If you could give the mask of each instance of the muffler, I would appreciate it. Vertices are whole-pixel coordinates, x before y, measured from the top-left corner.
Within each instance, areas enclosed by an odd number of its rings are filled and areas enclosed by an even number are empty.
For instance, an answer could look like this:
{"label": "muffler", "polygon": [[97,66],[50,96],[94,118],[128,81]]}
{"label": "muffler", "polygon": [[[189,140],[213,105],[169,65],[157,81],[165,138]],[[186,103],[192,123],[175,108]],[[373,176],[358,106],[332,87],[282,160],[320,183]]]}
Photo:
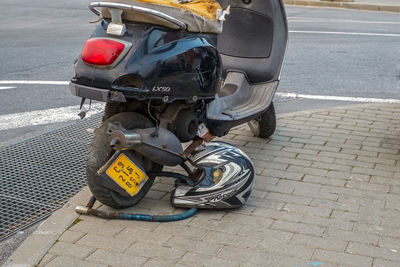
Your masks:
{"label": "muffler", "polygon": [[131,150],[135,151],[144,156],[151,159],[154,162],[166,166],[175,166],[179,165],[184,161],[184,157],[182,155],[183,149],[180,140],[170,131],[164,128],[152,128],[131,130],[127,130],[120,127],[118,129],[111,131],[110,145],[115,151]]}

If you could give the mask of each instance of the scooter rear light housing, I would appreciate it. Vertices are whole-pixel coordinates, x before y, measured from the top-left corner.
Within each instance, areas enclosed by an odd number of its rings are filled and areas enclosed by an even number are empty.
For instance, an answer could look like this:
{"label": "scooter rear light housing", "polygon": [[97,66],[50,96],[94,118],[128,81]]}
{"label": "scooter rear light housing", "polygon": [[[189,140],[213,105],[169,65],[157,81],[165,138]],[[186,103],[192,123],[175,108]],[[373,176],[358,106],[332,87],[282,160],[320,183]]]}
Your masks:
{"label": "scooter rear light housing", "polygon": [[121,40],[114,39],[110,38],[91,38],[85,42],[83,47],[81,56],[83,61],[87,64],[98,67],[113,67],[120,62],[130,49],[132,45],[131,43]]}

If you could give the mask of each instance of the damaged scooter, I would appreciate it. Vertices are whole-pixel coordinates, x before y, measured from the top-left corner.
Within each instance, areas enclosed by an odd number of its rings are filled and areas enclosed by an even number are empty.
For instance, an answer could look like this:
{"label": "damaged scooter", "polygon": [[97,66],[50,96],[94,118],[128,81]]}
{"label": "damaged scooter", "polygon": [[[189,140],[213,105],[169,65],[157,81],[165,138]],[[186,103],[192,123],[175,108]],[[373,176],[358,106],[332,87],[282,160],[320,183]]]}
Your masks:
{"label": "damaged scooter", "polygon": [[[287,45],[288,29],[286,16],[282,0],[104,0],[89,4],[89,9],[99,17],[98,26],[83,46],[82,52],[75,64],[75,74],[70,83],[70,90],[73,95],[87,99],[106,102],[102,124],[95,132],[87,154],[86,163],[87,182],[93,196],[87,207],[78,207],[77,212],[108,218],[130,219],[153,221],[167,221],[183,219],[194,214],[198,209],[219,209],[236,208],[242,206],[250,195],[256,173],[252,161],[241,150],[230,144],[211,140],[225,135],[234,127],[248,123],[255,136],[267,138],[276,130],[276,118],[272,100],[277,89]],[[112,208],[120,209],[134,206],[147,194],[157,176],[171,177],[176,179],[175,187],[171,193],[171,204],[175,207],[191,209],[182,215],[160,216],[103,212],[92,208],[95,199]],[[163,172],[163,166],[180,166],[182,173]]]}

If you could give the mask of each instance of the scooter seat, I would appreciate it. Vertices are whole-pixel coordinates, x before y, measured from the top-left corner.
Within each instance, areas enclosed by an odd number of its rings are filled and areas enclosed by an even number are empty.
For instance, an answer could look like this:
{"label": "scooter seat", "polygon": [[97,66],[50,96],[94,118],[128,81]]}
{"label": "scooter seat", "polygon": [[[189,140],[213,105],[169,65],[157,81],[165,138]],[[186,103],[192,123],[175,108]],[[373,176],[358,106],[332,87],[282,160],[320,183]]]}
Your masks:
{"label": "scooter seat", "polygon": [[[217,14],[218,10],[222,10],[221,6],[215,0],[196,0],[186,3],[178,3],[171,0],[103,0],[100,2],[116,3],[140,7],[147,8],[164,13],[186,24],[187,26],[187,31],[191,32],[212,33],[222,33],[223,21],[217,19]],[[179,26],[176,25],[159,17],[149,14],[132,10],[124,10],[122,14],[122,20],[132,22],[146,23],[163,26],[168,28],[179,29]],[[108,8],[102,8],[101,13],[102,17],[107,19],[112,18]]]}

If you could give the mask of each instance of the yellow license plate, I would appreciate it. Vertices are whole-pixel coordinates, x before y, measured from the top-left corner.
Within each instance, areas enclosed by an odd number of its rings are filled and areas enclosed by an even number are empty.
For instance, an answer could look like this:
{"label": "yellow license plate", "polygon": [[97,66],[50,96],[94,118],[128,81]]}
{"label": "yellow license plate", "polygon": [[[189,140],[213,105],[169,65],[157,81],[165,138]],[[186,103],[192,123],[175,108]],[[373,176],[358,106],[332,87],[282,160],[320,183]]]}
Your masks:
{"label": "yellow license plate", "polygon": [[108,168],[106,172],[108,176],[112,179],[120,186],[124,189],[132,196],[136,195],[138,191],[139,191],[149,178],[146,174],[135,165],[128,157],[123,154],[120,154],[113,164]]}

